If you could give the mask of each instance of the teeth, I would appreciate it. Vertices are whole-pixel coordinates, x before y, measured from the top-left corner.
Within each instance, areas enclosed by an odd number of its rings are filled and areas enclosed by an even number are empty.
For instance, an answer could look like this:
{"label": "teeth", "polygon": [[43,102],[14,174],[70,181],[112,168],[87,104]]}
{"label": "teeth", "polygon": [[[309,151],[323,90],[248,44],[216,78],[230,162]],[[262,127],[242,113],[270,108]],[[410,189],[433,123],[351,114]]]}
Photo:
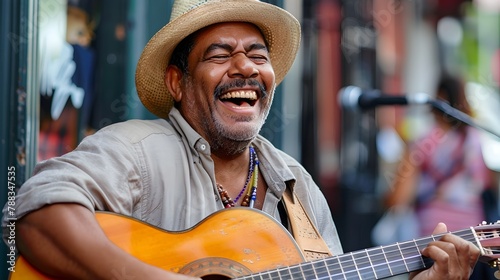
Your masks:
{"label": "teeth", "polygon": [[249,90],[247,91],[237,91],[229,92],[221,96],[220,99],[243,98],[246,99],[254,100],[257,100],[257,94],[255,91],[251,91]]}

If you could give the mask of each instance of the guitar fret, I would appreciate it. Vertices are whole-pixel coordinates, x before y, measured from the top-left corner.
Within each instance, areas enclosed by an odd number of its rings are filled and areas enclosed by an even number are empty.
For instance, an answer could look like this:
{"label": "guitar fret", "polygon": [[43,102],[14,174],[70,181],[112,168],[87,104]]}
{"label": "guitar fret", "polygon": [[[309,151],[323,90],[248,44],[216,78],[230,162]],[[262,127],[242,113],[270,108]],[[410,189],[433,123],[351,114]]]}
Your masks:
{"label": "guitar fret", "polygon": [[415,246],[416,247],[414,247],[417,252],[419,255],[418,254],[418,259],[420,260],[418,268],[420,269],[421,268],[425,267],[425,264],[423,259],[421,255],[420,254],[420,249],[418,245],[416,240],[414,238],[413,242]]}
{"label": "guitar fret", "polygon": [[291,277],[290,270],[288,268],[284,268],[279,270],[278,271],[279,275],[280,275],[278,279],[283,280],[293,280],[292,275]]}
{"label": "guitar fret", "polygon": [[376,272],[376,270],[371,258],[370,259],[369,252],[366,248],[365,250],[366,254],[370,262],[370,264],[376,279],[378,279],[379,278]]}
{"label": "guitar fret", "polygon": [[396,245],[397,245],[400,256],[402,256],[402,261],[404,265],[405,269],[405,273],[406,272],[410,271],[408,269],[408,264],[407,264],[405,256],[402,249],[401,248],[400,242],[399,244],[397,241]]}
{"label": "guitar fret", "polygon": [[391,276],[394,275],[392,271],[392,267],[391,266],[388,258],[386,253],[385,252],[385,247],[380,248],[382,249],[382,253],[384,257],[386,263],[387,263],[389,271],[390,271],[390,274]]}
{"label": "guitar fret", "polygon": [[297,266],[294,266],[289,268],[292,276],[292,279],[305,279],[305,277],[302,271],[301,267]]}
{"label": "guitar fret", "polygon": [[304,279],[310,279],[311,275],[312,276],[314,277],[315,275],[312,263],[308,262],[309,263],[304,263],[300,265],[302,268],[302,272],[304,276]]}
{"label": "guitar fret", "polygon": [[[416,240],[415,241],[416,244],[418,248],[419,252],[425,248],[431,241],[435,241],[436,240],[434,235],[432,236]],[[422,256],[423,267],[421,268],[426,268],[431,266],[433,263],[432,259],[425,257]]]}
{"label": "guitar fret", "polygon": [[316,274],[316,270],[314,266],[314,262],[311,263],[312,272],[316,279],[317,272]]}
{"label": "guitar fret", "polygon": [[403,259],[405,262],[406,268],[408,272],[421,269],[424,268],[425,264],[420,253],[420,251],[415,240],[407,242],[403,243],[400,243],[400,247],[402,255],[403,255]]}
{"label": "guitar fret", "polygon": [[377,276],[374,267],[370,258],[367,250],[365,248],[365,250],[353,252],[352,255],[356,267],[358,271],[358,274],[361,279],[377,279]]}
{"label": "guitar fret", "polygon": [[280,279],[279,272],[277,271],[273,271],[269,273],[270,278],[268,279]]}
{"label": "guitar fret", "polygon": [[364,279],[361,276],[358,266],[356,262],[356,258],[354,258],[354,255],[351,251],[350,255],[352,259],[354,266],[355,271],[356,271],[359,278],[360,279]]}
{"label": "guitar fret", "polygon": [[399,249],[399,245],[395,244],[397,245],[392,245],[383,247],[384,254],[386,257],[388,261],[389,267],[391,271],[392,275],[396,275],[401,274],[407,272],[406,267],[403,260],[402,261],[402,256]]}
{"label": "guitar fret", "polygon": [[328,275],[328,279],[332,279],[332,275],[331,274],[332,272],[330,267],[329,266],[328,262],[328,258],[324,258],[326,259],[322,259],[322,261],[325,266],[327,270]]}
{"label": "guitar fret", "polygon": [[[341,263],[339,261],[339,257],[337,256],[325,260],[326,263],[329,268],[330,274],[333,280],[334,279],[346,279],[345,276],[344,272],[343,272]],[[341,275],[344,278],[340,278]]]}
{"label": "guitar fret", "polygon": [[343,269],[344,278],[349,280],[354,279],[360,279],[353,263],[352,259],[351,254],[349,254],[345,255],[339,256],[339,261],[342,265]]}
{"label": "guitar fret", "polygon": [[375,274],[377,275],[377,279],[380,279],[386,277],[392,276],[392,273],[389,266],[384,253],[382,247],[377,247],[367,251],[370,258],[373,264],[373,267],[376,272]]}
{"label": "guitar fret", "polygon": [[313,267],[317,278],[315,279],[331,279],[329,272],[326,266],[325,265],[325,261],[323,260],[319,260],[314,262],[313,263]]}

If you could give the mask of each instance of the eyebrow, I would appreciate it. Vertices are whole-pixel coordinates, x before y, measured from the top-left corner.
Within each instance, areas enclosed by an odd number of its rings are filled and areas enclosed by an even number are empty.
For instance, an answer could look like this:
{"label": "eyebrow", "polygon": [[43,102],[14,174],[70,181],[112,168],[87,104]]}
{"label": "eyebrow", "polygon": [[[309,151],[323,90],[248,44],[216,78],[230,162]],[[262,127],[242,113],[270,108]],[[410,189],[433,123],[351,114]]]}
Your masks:
{"label": "eyebrow", "polygon": [[[225,43],[213,43],[207,48],[204,54],[205,55],[206,55],[210,52],[217,49],[223,49],[229,52],[232,52],[234,48],[230,45]],[[245,48],[245,51],[258,50],[264,50],[268,51],[266,46],[264,44],[258,43],[253,43],[255,44],[251,44],[248,48]]]}

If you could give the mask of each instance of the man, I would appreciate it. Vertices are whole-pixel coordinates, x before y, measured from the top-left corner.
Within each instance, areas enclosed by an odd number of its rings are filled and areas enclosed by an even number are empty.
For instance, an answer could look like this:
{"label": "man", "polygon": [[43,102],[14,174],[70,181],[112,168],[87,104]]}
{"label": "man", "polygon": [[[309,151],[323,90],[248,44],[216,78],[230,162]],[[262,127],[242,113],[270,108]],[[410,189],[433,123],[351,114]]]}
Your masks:
{"label": "man", "polygon": [[[181,0],[174,3],[171,21],[154,36],[145,48],[137,67],[136,78],[137,89],[143,105],[162,119],[150,121],[133,121],[112,125],[85,139],[75,151],[39,164],[33,177],[22,187],[16,199],[18,220],[16,237],[19,250],[26,259],[42,272],[63,278],[94,279],[115,279],[122,275],[135,279],[192,279],[192,277],[173,273],[142,262],[117,247],[106,238],[94,216],[94,210],[103,210],[129,215],[167,230],[176,231],[188,229],[218,210],[235,206],[248,206],[260,209],[286,225],[281,199],[286,189],[293,190],[332,253],[339,254],[342,250],[326,201],[309,175],[295,160],[276,149],[258,134],[269,111],[276,85],[281,82],[292,64],[300,42],[300,26],[295,18],[280,8],[254,0],[231,0],[221,1]],[[478,257],[480,251],[471,244],[449,233],[424,250],[423,254],[434,259],[435,263],[431,268],[417,275],[418,279],[467,279]],[[444,224],[437,231],[445,231]]]}

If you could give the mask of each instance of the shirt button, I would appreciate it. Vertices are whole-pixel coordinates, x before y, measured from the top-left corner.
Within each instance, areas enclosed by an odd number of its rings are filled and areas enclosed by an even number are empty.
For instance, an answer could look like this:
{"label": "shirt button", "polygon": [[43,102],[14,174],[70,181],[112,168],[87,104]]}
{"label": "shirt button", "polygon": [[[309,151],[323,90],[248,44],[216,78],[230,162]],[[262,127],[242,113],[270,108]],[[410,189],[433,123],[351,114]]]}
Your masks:
{"label": "shirt button", "polygon": [[205,144],[201,144],[200,147],[202,151],[205,151],[206,149],[206,145]]}

